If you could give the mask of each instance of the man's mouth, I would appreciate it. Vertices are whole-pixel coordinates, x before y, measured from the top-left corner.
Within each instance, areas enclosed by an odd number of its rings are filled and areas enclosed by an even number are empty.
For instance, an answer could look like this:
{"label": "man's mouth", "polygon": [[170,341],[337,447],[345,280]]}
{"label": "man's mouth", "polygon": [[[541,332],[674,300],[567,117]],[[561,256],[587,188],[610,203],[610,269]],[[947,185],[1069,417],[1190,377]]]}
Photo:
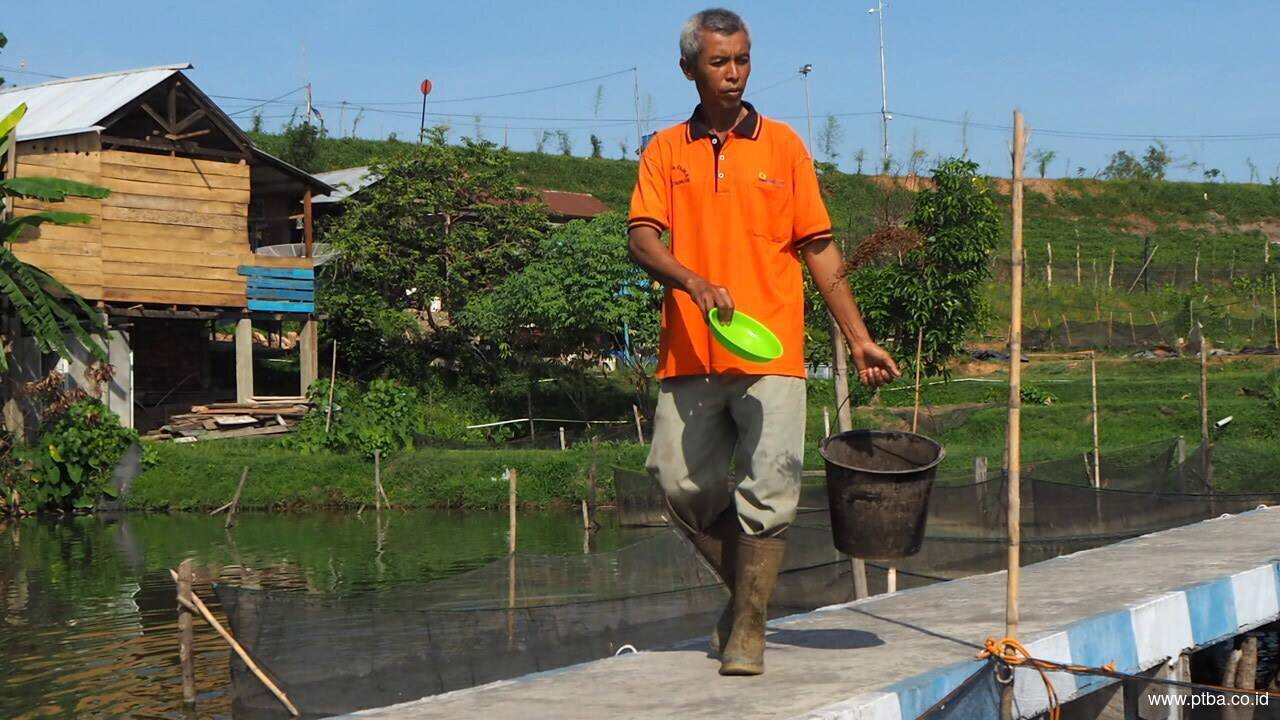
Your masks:
{"label": "man's mouth", "polygon": [[731,89],[723,90],[722,94],[735,97],[740,97],[743,91],[740,87],[735,89]]}

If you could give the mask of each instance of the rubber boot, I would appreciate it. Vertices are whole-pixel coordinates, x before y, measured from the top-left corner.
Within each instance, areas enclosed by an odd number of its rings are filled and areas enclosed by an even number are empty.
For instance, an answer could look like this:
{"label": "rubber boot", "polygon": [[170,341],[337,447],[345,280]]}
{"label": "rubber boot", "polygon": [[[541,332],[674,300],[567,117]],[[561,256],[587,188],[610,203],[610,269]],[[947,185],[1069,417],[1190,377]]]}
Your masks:
{"label": "rubber boot", "polygon": [[783,558],[786,542],[782,537],[765,538],[743,535],[738,538],[735,561],[734,609],[732,630],[721,654],[720,675],[758,675],[764,672],[765,633],[767,616],[767,603],[774,589]]}
{"label": "rubber boot", "polygon": [[741,533],[736,511],[732,506],[722,513],[704,533],[691,533],[690,538],[700,555],[705,558],[730,592],[730,597],[710,635],[710,652],[715,657],[719,657],[731,630],[734,604],[733,595],[735,584],[735,558],[738,539]]}

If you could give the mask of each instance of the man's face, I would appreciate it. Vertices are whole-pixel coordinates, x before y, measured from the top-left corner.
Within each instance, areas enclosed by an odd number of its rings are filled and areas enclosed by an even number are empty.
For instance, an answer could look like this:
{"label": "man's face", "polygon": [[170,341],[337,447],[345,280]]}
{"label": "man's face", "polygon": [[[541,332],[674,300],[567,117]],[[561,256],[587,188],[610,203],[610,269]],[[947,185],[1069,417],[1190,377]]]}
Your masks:
{"label": "man's face", "polygon": [[706,31],[701,31],[702,48],[695,64],[689,64],[682,58],[680,65],[686,77],[694,82],[704,107],[736,111],[740,104],[750,71],[750,45],[746,32],[739,32],[729,35]]}

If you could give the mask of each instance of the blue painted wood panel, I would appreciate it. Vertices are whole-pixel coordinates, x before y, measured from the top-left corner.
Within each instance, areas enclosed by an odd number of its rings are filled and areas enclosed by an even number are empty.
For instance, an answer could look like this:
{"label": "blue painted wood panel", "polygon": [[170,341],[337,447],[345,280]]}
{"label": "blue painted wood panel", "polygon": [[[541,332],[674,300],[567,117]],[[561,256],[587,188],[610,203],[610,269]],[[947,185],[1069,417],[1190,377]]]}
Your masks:
{"label": "blue painted wood panel", "polygon": [[314,313],[314,303],[304,302],[278,301],[262,300],[248,300],[248,309],[252,311],[294,313]]}
{"label": "blue painted wood panel", "polygon": [[310,302],[314,302],[314,294],[312,291],[292,290],[286,290],[267,288],[256,288],[250,287],[247,291],[247,297],[250,299],[273,300],[286,300]]}
{"label": "blue painted wood panel", "polygon": [[315,281],[310,279],[301,279],[303,280],[250,277],[247,281],[248,288],[270,288],[296,290],[310,290],[314,288]]}
{"label": "blue painted wood panel", "polygon": [[287,279],[314,279],[314,269],[306,268],[281,268],[263,267],[242,265],[237,268],[239,274],[251,277],[278,278]]}

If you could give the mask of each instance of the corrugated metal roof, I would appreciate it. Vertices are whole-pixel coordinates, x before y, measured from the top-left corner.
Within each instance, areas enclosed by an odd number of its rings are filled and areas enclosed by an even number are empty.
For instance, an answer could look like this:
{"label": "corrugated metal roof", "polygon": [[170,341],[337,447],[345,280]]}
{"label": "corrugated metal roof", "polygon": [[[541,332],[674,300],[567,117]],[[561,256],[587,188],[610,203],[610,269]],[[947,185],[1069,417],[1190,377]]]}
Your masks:
{"label": "corrugated metal roof", "polygon": [[572,192],[548,190],[539,190],[540,195],[552,215],[572,219],[589,219],[608,211],[608,207],[601,201],[589,193]]}
{"label": "corrugated metal roof", "polygon": [[92,129],[104,118],[177,72],[192,68],[185,63],[57,80],[30,86],[20,86],[0,91],[0,117],[6,115],[21,103],[27,103],[28,112],[18,127],[18,140],[78,133]]}
{"label": "corrugated metal roof", "polygon": [[336,189],[327,195],[314,198],[313,202],[318,204],[339,202],[376,182],[379,178],[369,172],[369,166],[360,166],[324,172],[315,173],[315,177]]}

